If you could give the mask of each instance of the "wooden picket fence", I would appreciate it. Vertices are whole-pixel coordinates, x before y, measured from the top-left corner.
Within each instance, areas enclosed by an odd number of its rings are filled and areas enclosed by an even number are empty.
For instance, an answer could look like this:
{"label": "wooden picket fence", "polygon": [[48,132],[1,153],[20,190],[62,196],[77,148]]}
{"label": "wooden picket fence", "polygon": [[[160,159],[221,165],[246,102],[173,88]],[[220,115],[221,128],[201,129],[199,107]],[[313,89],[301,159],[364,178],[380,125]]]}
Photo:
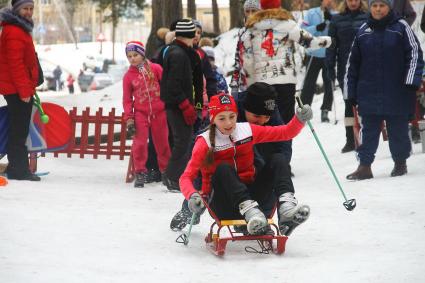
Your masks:
{"label": "wooden picket fence", "polygon": [[[114,107],[108,114],[104,116],[102,107],[98,108],[94,115],[90,115],[90,108],[88,107],[79,114],[75,106],[69,113],[72,123],[72,132],[70,141],[67,147],[61,150],[53,152],[46,152],[53,154],[54,158],[64,154],[69,158],[78,154],[81,159],[91,155],[95,160],[100,156],[105,156],[107,160],[116,155],[122,161],[126,156],[130,156],[126,178],[126,182],[130,182],[134,180],[134,170],[131,153],[131,145],[126,144],[127,136],[126,124],[123,118],[123,114],[117,115]],[[30,160],[30,167],[34,173],[37,169],[37,159],[36,155],[31,155]],[[90,134],[93,130],[94,126],[94,134]],[[45,156],[45,152],[40,156]]]}

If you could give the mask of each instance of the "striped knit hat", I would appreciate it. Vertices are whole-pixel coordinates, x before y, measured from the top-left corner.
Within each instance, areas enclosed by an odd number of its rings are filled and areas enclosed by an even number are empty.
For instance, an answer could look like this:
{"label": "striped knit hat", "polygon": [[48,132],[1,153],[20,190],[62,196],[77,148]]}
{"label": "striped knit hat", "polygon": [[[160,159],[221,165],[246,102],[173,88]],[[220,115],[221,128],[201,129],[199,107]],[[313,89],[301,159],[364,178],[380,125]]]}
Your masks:
{"label": "striped knit hat", "polygon": [[191,21],[193,20],[185,19],[181,19],[177,22],[175,30],[176,34],[176,37],[180,36],[181,37],[190,38],[194,38],[196,29],[194,23]]}
{"label": "striped knit hat", "polygon": [[243,7],[244,9],[244,11],[251,10],[260,10],[260,5],[258,1],[259,0],[246,0]]}
{"label": "striped knit hat", "polygon": [[34,5],[34,1],[32,0],[13,0],[11,1],[12,9],[15,13],[16,12],[20,10],[25,4],[30,4]]}
{"label": "striped knit hat", "polygon": [[133,51],[138,53],[144,57],[145,57],[145,49],[144,44],[138,41],[131,41],[127,43],[126,46],[125,50],[126,54],[130,51]]}

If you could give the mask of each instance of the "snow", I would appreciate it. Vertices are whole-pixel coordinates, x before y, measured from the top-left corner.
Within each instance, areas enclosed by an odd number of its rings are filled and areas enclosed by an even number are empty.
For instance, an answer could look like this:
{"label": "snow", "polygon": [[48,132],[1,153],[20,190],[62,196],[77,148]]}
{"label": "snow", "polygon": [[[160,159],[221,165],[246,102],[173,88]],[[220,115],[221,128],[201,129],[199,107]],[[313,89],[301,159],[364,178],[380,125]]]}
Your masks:
{"label": "snow", "polygon": [[[204,240],[212,220],[207,214],[203,215],[200,224],[193,227],[189,245],[176,244],[175,240],[179,234],[169,229],[170,220],[179,209],[183,198],[181,194],[168,193],[161,183],[147,184],[142,190],[124,182],[128,160],[80,158],[53,157],[51,153],[38,161],[38,170],[51,172],[41,182],[9,181],[8,185],[0,188],[0,283],[99,282],[227,282],[345,282],[423,282],[425,255],[425,208],[422,203],[425,198],[425,157],[420,144],[413,145],[413,153],[408,162],[409,174],[394,178],[388,177],[393,165],[388,148],[388,142],[381,142],[372,168],[375,178],[358,182],[346,181],[345,176],[355,170],[357,162],[353,153],[341,154],[340,150],[345,142],[342,95],[338,90],[335,94],[337,125],[320,123],[320,107],[322,95],[315,95],[313,106],[315,116],[312,122],[348,198],[357,199],[357,206],[351,213],[342,206],[344,200],[308,128],[295,139],[292,165],[297,198],[311,207],[312,213],[308,221],[297,229],[287,241],[286,252],[282,256],[249,254],[243,250],[248,243],[229,242],[223,259],[216,257],[206,249]],[[76,105],[80,110],[89,105],[93,110],[100,106],[107,108],[115,107],[121,112],[121,83],[99,91],[69,95],[65,91],[40,93],[41,100],[58,103],[69,109]],[[57,55],[65,69],[78,70],[81,62],[64,47],[51,46],[59,50]],[[87,51],[97,52],[98,45],[88,44]],[[334,112],[330,112],[331,123],[335,120]],[[40,54],[52,60],[53,55]]]}

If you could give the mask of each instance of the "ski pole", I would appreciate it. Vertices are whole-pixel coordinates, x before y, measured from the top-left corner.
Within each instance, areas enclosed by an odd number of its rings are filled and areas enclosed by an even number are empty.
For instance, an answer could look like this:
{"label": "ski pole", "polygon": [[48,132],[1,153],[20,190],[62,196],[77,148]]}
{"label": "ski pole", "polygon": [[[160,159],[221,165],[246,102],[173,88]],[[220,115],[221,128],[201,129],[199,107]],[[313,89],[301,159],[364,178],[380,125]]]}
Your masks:
{"label": "ski pole", "polygon": [[[307,123],[323,156],[329,168],[330,169],[336,183],[337,183],[338,187],[342,194],[345,200],[343,204],[345,208],[349,211],[352,211],[356,206],[356,201],[357,200],[353,199],[348,200],[337,177],[329,160],[316,133],[310,121],[307,121]],[[299,96],[295,96],[296,100],[298,104],[302,109],[303,105],[303,104]]]}
{"label": "ski pole", "polygon": [[188,245],[189,241],[189,238],[191,233],[192,227],[194,223],[196,216],[195,212],[194,214],[193,212],[191,219],[189,227],[187,233],[182,233],[176,240],[177,243],[183,243],[184,245]]}
{"label": "ski pole", "polygon": [[40,99],[37,93],[35,93],[34,105],[36,106],[39,112],[41,121],[43,124],[47,124],[49,120],[49,116],[45,114],[45,113],[42,107]]}
{"label": "ski pole", "polygon": [[338,123],[337,116],[336,106],[335,97],[334,93],[336,89],[336,87],[333,81],[331,80],[332,91],[333,103],[333,104],[334,119],[335,119],[334,125],[336,125]]}

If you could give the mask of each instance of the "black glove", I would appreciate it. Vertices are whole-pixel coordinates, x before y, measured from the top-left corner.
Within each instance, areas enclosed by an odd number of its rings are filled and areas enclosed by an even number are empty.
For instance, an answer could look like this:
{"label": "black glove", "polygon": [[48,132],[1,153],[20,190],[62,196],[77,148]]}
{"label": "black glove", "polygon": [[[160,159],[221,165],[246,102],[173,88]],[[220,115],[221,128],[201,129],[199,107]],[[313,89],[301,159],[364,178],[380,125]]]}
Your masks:
{"label": "black glove", "polygon": [[326,26],[326,22],[323,22],[321,23],[317,25],[316,24],[316,29],[317,31],[321,31],[325,30]]}
{"label": "black glove", "polygon": [[330,21],[332,18],[332,16],[329,10],[327,9],[325,9],[324,13],[324,17],[325,21],[328,20]]}

